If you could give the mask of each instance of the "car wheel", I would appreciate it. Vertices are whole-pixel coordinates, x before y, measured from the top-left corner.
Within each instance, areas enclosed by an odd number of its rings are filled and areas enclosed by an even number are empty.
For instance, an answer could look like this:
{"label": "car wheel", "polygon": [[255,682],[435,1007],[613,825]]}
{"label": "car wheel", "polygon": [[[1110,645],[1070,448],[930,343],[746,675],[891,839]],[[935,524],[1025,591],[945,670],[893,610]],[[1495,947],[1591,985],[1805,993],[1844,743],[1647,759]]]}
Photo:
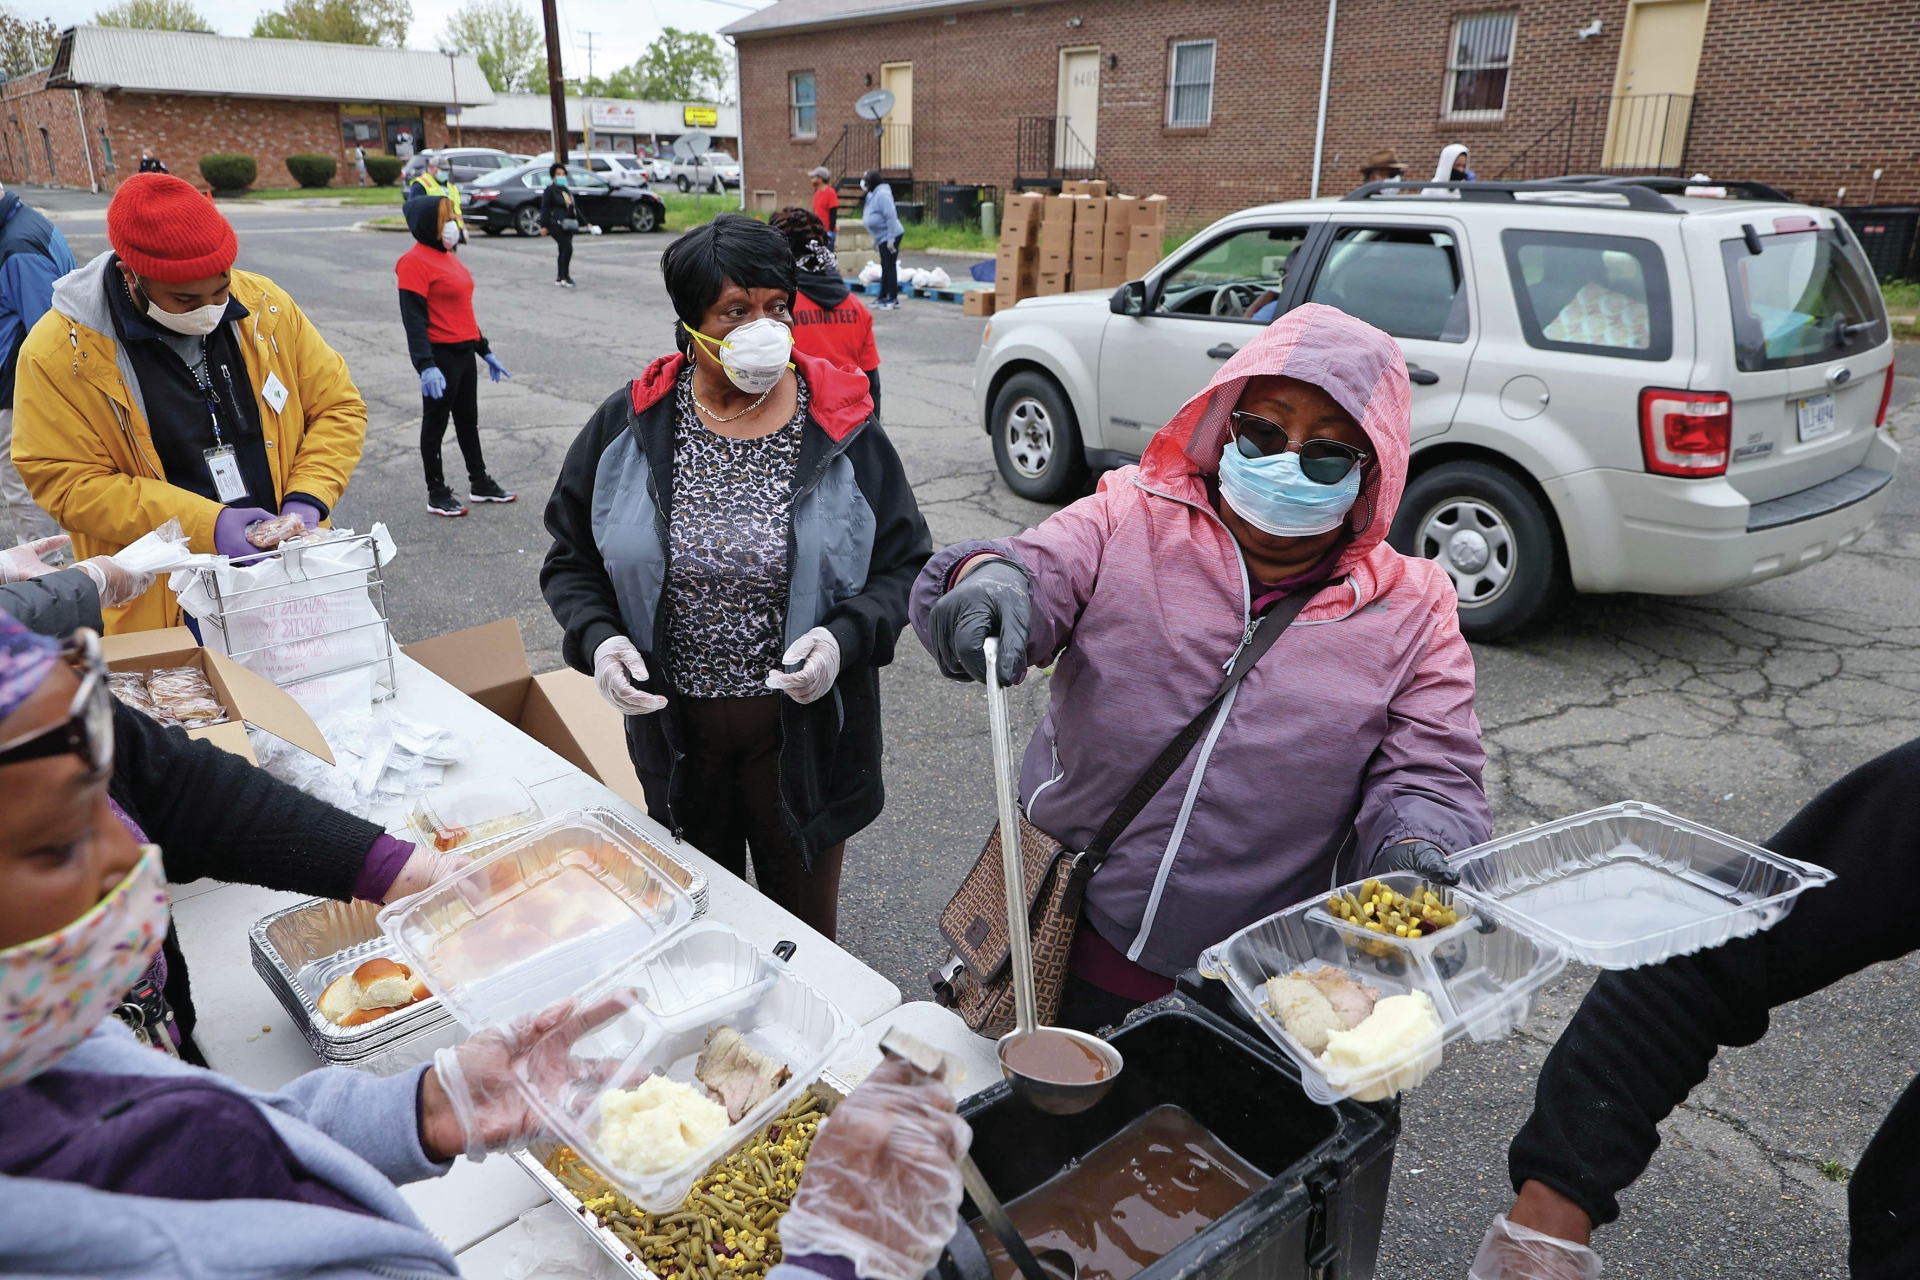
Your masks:
{"label": "car wheel", "polygon": [[688,177],[684,174],[678,176],[675,180],[678,190],[683,194],[688,194],[691,190],[691,183]]}
{"label": "car wheel", "polygon": [[541,228],[540,209],[535,205],[529,204],[518,210],[514,217],[514,228],[517,234],[523,237],[537,237]]}
{"label": "car wheel", "polygon": [[990,426],[994,455],[1001,476],[1016,494],[1037,501],[1052,501],[1064,496],[1083,479],[1086,467],[1080,434],[1071,408],[1061,388],[1046,374],[1025,371],[1008,380],[995,399],[991,413]]}
{"label": "car wheel", "polygon": [[659,221],[654,207],[646,201],[635,201],[628,220],[628,226],[631,231],[638,233],[648,233],[656,229]]}
{"label": "car wheel", "polygon": [[1461,630],[1469,639],[1490,640],[1505,636],[1536,620],[1561,592],[1563,577],[1552,518],[1529,488],[1507,470],[1486,463],[1463,461],[1441,464],[1422,474],[1406,488],[1388,540],[1401,553],[1438,562],[1455,585]]}

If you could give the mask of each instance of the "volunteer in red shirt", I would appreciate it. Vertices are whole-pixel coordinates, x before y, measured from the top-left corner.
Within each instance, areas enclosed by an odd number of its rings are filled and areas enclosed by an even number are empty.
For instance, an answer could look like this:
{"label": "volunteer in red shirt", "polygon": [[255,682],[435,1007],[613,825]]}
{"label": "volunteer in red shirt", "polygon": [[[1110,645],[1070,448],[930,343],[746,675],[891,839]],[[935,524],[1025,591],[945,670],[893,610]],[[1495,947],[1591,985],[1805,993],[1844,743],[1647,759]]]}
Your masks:
{"label": "volunteer in red shirt", "polygon": [[428,509],[439,516],[466,516],[469,508],[456,499],[443,474],[441,448],[449,415],[469,473],[469,502],[513,502],[518,495],[504,490],[486,471],[478,431],[476,354],[486,362],[493,383],[510,376],[491,351],[477,324],[472,307],[473,278],[456,253],[461,233],[449,199],[427,194],[406,201],[402,209],[416,242],[396,264],[400,306],[410,357],[420,376],[423,403],[421,450],[429,496]]}
{"label": "volunteer in red shirt", "polygon": [[808,176],[812,186],[811,208],[822,223],[826,233],[825,242],[830,250],[836,247],[839,200],[838,192],[833,188],[831,171],[823,165],[809,171]]}
{"label": "volunteer in red shirt", "polygon": [[876,416],[880,413],[879,358],[874,338],[872,317],[861,301],[852,296],[838,269],[837,260],[826,240],[826,230],[818,216],[794,205],[776,212],[770,223],[787,237],[798,268],[799,293],[792,302],[791,313],[795,349],[867,375]]}

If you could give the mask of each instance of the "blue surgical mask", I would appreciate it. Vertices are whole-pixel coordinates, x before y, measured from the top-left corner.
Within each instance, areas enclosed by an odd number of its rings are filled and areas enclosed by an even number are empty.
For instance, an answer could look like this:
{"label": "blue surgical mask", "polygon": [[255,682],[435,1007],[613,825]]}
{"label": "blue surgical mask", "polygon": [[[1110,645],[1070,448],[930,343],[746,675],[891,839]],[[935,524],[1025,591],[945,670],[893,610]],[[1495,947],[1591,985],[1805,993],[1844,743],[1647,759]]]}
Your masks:
{"label": "blue surgical mask", "polygon": [[1330,485],[1317,483],[1302,474],[1299,455],[1291,450],[1268,456],[1247,459],[1230,439],[1224,447],[1218,472],[1223,497],[1242,518],[1261,531],[1281,538],[1319,535],[1338,528],[1358,497],[1362,469],[1356,466],[1340,481]]}
{"label": "blue surgical mask", "polygon": [[569,185],[569,179],[564,175],[559,175],[554,180],[556,185],[564,188]]}

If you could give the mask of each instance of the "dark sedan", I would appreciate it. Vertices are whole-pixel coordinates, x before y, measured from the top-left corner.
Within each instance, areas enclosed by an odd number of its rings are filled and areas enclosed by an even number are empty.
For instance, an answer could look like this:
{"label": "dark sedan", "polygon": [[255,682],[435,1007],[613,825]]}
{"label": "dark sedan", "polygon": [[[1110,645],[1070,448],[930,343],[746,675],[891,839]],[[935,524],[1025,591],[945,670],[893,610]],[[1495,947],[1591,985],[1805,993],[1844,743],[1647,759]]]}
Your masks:
{"label": "dark sedan", "polygon": [[[463,212],[470,227],[476,225],[489,235],[499,235],[510,229],[523,237],[540,235],[540,200],[551,179],[546,165],[530,164],[493,173],[461,188]],[[665,207],[652,191],[643,187],[615,187],[586,169],[569,166],[568,175],[575,202],[586,220],[605,229],[624,228],[637,232],[651,232],[664,227]]]}

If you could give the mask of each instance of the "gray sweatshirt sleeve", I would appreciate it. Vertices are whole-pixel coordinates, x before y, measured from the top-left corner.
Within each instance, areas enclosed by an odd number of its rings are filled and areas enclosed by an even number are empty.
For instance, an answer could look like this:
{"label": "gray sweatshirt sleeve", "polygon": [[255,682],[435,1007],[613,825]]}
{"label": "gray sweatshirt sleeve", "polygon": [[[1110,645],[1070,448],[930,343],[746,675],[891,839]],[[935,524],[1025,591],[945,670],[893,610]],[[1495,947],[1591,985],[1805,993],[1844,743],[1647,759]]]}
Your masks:
{"label": "gray sweatshirt sleeve", "polygon": [[398,1076],[382,1078],[347,1068],[319,1068],[295,1079],[277,1093],[263,1097],[262,1101],[310,1125],[372,1165],[396,1185],[444,1175],[451,1167],[451,1162],[434,1162],[420,1146],[418,1111],[422,1078],[430,1066],[423,1064]]}

